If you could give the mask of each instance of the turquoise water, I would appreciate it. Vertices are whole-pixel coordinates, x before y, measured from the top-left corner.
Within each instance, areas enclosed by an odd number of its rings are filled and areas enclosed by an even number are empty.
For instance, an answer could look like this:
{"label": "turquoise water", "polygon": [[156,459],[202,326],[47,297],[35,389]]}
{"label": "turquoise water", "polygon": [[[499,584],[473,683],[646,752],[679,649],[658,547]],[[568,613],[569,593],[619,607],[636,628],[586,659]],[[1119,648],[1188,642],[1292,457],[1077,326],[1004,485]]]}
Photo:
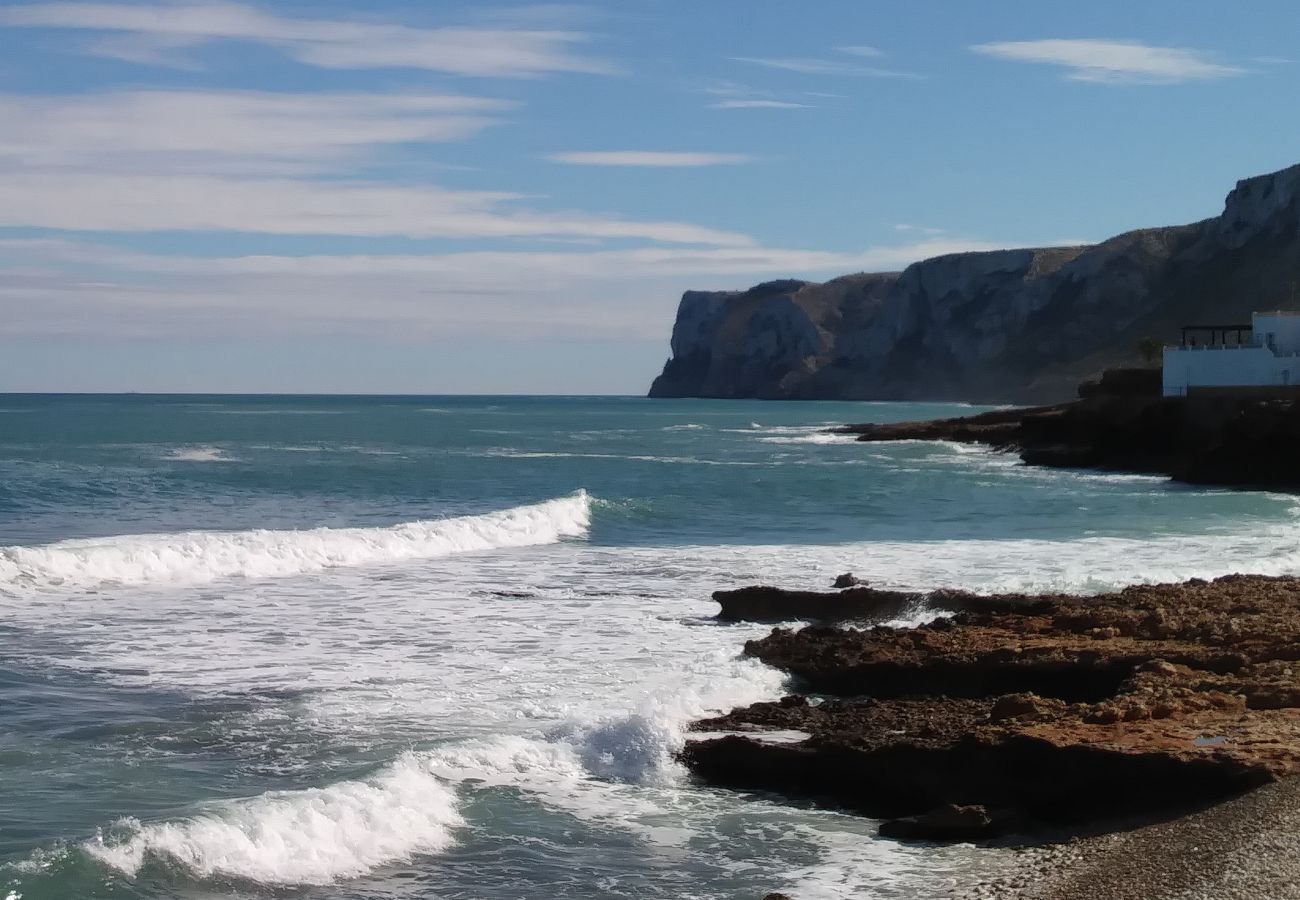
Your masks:
{"label": "turquoise water", "polygon": [[653,401],[633,398],[9,396],[0,396],[0,890],[12,900],[75,897],[751,897],[782,888],[802,897],[919,897],[974,876],[987,861],[969,848],[915,849],[875,838],[874,822],[696,786],[673,761],[685,723],[710,711],[781,695],[781,675],[737,655],[765,627],[714,623],[711,590],[755,581],[814,587],[849,569],[883,586],[1101,590],[1132,581],[1300,569],[1293,497],[1187,488],[1148,477],[1035,470],[988,450],[935,443],[865,445],[821,433],[826,424],[960,414],[955,405]]}

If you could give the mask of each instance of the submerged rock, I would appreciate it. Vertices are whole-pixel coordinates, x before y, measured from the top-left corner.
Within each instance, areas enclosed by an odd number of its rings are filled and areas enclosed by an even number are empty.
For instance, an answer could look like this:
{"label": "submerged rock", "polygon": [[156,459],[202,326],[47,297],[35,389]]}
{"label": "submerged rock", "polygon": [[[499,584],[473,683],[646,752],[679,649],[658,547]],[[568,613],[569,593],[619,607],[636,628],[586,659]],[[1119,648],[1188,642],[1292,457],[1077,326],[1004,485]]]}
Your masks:
{"label": "submerged rock", "polygon": [[849,588],[863,585],[865,582],[855,576],[851,573],[843,573],[835,578],[832,587],[839,589]]}
{"label": "submerged rock", "polygon": [[[815,797],[877,817],[910,820],[887,829],[896,835],[938,837],[943,825],[978,824],[976,812],[926,817],[950,806],[1000,811],[977,829],[982,834],[1031,823],[1093,823],[1135,813],[1157,813],[1217,799],[1300,771],[1300,579],[1232,575],[1210,582],[1132,587],[1096,598],[1059,595],[974,598],[956,591],[938,595],[936,602],[967,606],[949,620],[911,629],[781,628],[745,646],[745,653],[791,673],[797,686],[831,697],[814,702],[801,695],[748,707],[696,724],[700,730],[753,733],[690,740],[681,757],[698,776],[716,784]],[[807,739],[779,743],[760,740],[762,729],[805,732]]]}
{"label": "submerged rock", "polygon": [[1004,811],[994,813],[980,805],[959,806],[954,804],[946,804],[927,813],[887,821],[881,825],[880,832],[881,836],[905,840],[959,841],[984,838],[996,835],[1006,830],[1016,819],[1015,814]]}

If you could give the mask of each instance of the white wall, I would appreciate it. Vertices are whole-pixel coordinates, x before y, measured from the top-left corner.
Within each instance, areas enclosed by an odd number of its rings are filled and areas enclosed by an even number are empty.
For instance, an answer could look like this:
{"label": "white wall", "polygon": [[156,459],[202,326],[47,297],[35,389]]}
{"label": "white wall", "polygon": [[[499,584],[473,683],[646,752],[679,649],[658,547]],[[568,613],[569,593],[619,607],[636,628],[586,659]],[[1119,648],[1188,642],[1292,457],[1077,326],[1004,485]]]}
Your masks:
{"label": "white wall", "polygon": [[1253,330],[1256,343],[1266,345],[1266,334],[1274,334],[1274,347],[1279,354],[1292,354],[1300,352],[1300,316],[1294,314],[1264,313],[1253,313],[1252,318]]}
{"label": "white wall", "polygon": [[[1207,386],[1264,386],[1300,384],[1300,356],[1277,356],[1266,347],[1165,347],[1163,363],[1163,392],[1166,397],[1185,394],[1188,387]],[[1300,325],[1295,332],[1300,344]]]}

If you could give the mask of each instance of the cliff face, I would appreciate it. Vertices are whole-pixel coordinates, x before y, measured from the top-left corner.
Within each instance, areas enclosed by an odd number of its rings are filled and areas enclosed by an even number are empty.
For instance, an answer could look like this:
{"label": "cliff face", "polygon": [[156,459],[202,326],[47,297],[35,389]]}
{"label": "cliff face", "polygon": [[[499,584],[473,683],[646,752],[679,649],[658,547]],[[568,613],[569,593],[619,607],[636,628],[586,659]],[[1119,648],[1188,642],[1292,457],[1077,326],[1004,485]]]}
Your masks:
{"label": "cliff face", "polygon": [[1297,308],[1300,296],[1293,284],[1300,280],[1300,166],[1238,182],[1219,217],[1188,225],[1128,232],[1096,245],[956,254],[920,261],[899,274],[857,274],[820,284],[793,281],[773,282],[742,292],[687,292],[682,299],[672,337],[672,356],[650,390],[651,396],[865,399],[952,399],[992,401],[1051,401],[1071,397],[1078,382],[1109,367],[1137,362],[1137,342],[1146,335],[1174,342],[1183,323],[1248,321],[1252,310]]}
{"label": "cliff face", "polygon": [[899,276],[895,274],[857,274],[820,284],[789,280],[765,283],[743,292],[686,291],[680,302],[671,340],[672,356],[652,389],[652,396],[773,397],[793,396],[801,384],[828,364],[839,333],[859,330],[876,317],[880,305]]}

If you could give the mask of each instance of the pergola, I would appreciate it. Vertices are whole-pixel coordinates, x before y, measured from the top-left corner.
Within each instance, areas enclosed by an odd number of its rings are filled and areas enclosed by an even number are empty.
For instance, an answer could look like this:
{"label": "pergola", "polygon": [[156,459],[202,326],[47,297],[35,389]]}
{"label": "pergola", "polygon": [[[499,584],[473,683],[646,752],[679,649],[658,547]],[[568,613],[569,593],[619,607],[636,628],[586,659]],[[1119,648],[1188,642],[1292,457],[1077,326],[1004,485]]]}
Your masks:
{"label": "pergola", "polygon": [[[1253,326],[1249,324],[1186,325],[1182,329],[1182,346],[1196,346],[1200,343],[1211,346],[1244,346],[1253,343]],[[1197,340],[1197,335],[1208,335],[1208,339],[1201,342]],[[1228,334],[1233,334],[1236,338],[1230,343],[1228,339]]]}

